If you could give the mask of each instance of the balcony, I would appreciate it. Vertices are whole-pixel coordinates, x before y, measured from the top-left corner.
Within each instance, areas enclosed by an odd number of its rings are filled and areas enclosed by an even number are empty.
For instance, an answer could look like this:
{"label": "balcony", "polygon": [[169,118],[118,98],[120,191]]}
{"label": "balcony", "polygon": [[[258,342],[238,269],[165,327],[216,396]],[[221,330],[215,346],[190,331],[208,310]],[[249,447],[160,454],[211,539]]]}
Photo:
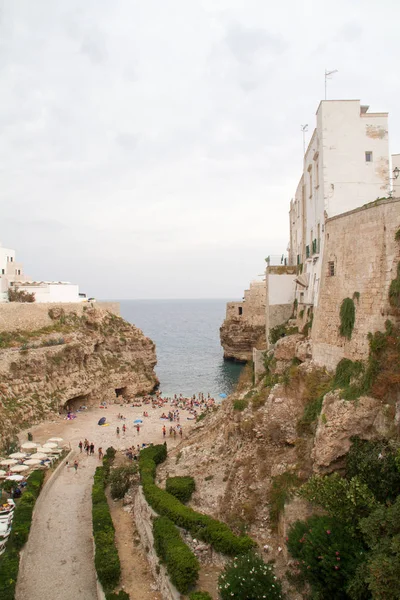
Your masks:
{"label": "balcony", "polygon": [[312,255],[319,254],[320,250],[320,240],[318,239],[314,239],[312,242]]}

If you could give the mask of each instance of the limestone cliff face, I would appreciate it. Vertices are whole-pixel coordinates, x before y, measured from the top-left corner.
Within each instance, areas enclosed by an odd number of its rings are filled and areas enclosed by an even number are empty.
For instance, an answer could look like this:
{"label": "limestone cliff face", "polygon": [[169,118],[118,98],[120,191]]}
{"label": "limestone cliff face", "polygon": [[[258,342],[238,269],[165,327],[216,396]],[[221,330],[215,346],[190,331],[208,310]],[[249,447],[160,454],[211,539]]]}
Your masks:
{"label": "limestone cliff face", "polygon": [[220,329],[220,336],[221,344],[224,350],[224,359],[228,360],[232,360],[240,362],[246,362],[252,359],[252,354],[253,348],[262,349],[266,347],[266,338],[265,325],[257,325],[238,318],[226,318]]}
{"label": "limestone cliff face", "polygon": [[34,331],[20,331],[0,334],[0,447],[20,429],[40,420],[68,405],[72,409],[82,405],[98,404],[102,401],[114,402],[119,395],[127,399],[139,394],[151,392],[158,383],[154,370],[156,355],[154,343],[135,327],[112,313],[96,308],[87,308],[80,317],[74,312],[65,313],[61,308],[48,309],[53,325]]}

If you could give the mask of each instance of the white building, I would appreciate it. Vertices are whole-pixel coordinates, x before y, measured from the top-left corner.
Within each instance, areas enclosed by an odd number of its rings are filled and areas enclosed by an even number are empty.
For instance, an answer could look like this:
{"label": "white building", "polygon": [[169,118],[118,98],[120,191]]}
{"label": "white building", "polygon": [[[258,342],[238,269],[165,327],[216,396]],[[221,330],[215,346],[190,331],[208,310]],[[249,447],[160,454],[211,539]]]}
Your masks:
{"label": "white building", "polygon": [[23,267],[21,263],[16,262],[15,254],[15,250],[0,246],[0,302],[8,302],[8,289],[15,289],[35,294],[35,302],[41,303],[62,302],[80,302],[86,299],[85,294],[79,294],[79,287],[68,282],[40,281],[32,281],[31,278],[24,274]]}
{"label": "white building", "polygon": [[324,244],[324,225],[327,218],[352,210],[377,199],[388,195],[390,188],[389,166],[388,113],[368,113],[368,106],[361,106],[359,100],[326,100],[321,102],[316,113],[317,123],[304,157],[303,173],[295,195],[290,204],[290,240],[289,265],[303,265],[302,274],[297,277],[296,298],[300,304],[317,305],[321,273],[322,255]]}

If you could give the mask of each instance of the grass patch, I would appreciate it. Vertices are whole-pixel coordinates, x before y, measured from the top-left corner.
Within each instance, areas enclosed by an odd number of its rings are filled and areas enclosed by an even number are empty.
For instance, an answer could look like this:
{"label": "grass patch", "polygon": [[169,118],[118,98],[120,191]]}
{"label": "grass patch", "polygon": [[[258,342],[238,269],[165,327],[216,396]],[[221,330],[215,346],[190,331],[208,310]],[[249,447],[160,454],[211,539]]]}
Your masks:
{"label": "grass patch", "polygon": [[194,478],[189,476],[185,476],[181,477],[177,476],[178,477],[173,477],[167,478],[166,483],[166,491],[171,494],[178,499],[183,503],[187,503],[190,499],[192,495],[195,490],[195,482]]}
{"label": "grass patch", "polygon": [[248,400],[244,399],[238,399],[233,401],[233,406],[234,410],[241,411],[245,410],[248,406]]}

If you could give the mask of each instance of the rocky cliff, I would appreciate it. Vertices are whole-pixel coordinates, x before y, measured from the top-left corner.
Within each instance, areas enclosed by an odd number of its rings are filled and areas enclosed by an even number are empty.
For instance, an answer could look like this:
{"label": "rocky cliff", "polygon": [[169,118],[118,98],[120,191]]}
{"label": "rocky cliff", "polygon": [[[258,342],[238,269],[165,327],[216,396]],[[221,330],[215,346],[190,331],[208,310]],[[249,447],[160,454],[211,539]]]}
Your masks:
{"label": "rocky cliff", "polygon": [[152,392],[158,383],[154,370],[156,355],[154,343],[135,327],[114,314],[95,307],[87,307],[80,315],[72,311],[66,312],[60,307],[49,309],[51,325],[35,330],[0,332],[0,446],[11,439],[18,430],[43,419],[67,406],[73,409],[81,405],[98,404],[102,401],[113,402],[119,396],[129,399],[139,394]]}
{"label": "rocky cliff", "polygon": [[230,317],[225,319],[220,329],[220,336],[221,344],[224,350],[224,360],[232,360],[240,362],[245,362],[252,360],[253,348],[262,349],[266,347],[266,338],[265,325],[258,325],[250,323],[240,318]]}

